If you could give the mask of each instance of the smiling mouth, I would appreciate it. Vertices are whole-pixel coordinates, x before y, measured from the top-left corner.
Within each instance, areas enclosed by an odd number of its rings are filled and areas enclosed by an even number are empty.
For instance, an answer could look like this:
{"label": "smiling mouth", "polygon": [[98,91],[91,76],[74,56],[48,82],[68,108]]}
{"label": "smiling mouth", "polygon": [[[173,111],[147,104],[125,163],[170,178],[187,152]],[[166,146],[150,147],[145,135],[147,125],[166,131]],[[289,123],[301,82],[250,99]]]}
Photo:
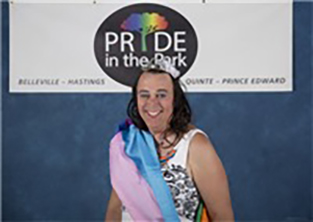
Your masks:
{"label": "smiling mouth", "polygon": [[148,115],[149,116],[153,118],[154,118],[160,114],[162,112],[160,111],[156,111],[154,112],[150,111],[146,111],[146,112]]}

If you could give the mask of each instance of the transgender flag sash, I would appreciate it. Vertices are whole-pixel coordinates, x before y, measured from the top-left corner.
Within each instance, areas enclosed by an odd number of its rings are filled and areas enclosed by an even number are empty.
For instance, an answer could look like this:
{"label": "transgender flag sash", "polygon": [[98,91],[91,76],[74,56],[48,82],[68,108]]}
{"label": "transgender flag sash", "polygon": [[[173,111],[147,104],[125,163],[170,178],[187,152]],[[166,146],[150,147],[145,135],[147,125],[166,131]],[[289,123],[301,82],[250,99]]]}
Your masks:
{"label": "transgender flag sash", "polygon": [[180,221],[177,213],[175,207],[169,188],[163,178],[160,165],[152,135],[147,132],[140,130],[128,122],[127,121],[124,125],[120,126],[119,132],[115,135],[110,144],[110,172],[112,185],[119,197],[134,221],[166,221],[173,222]]}

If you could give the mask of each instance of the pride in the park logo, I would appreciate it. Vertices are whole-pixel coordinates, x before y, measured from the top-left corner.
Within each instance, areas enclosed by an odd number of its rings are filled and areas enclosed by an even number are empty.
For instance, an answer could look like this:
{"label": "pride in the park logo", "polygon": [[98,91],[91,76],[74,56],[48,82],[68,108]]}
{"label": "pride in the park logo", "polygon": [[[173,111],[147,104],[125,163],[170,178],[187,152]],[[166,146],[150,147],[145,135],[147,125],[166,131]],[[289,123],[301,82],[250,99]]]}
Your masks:
{"label": "pride in the park logo", "polygon": [[182,15],[170,8],[156,4],[135,4],[121,9],[115,12],[105,19],[96,32],[94,47],[95,55],[99,65],[105,73],[115,80],[125,85],[132,86],[140,71],[141,67],[146,65],[151,59],[160,60],[166,59],[170,62],[184,75],[189,69],[195,60],[198,46],[196,33],[191,25]]}

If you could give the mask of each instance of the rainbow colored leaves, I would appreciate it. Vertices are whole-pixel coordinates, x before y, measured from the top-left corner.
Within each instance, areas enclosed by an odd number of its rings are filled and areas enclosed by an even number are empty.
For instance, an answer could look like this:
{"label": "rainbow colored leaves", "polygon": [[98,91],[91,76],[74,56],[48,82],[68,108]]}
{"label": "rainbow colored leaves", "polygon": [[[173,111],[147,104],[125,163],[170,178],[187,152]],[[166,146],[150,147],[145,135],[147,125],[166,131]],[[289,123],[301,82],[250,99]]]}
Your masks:
{"label": "rainbow colored leaves", "polygon": [[132,31],[136,31],[140,33],[141,35],[141,47],[142,51],[147,51],[146,36],[156,31],[166,29],[168,26],[168,22],[165,17],[162,16],[157,13],[148,13],[146,12],[141,14],[137,13],[136,13],[131,14],[121,25],[122,30]]}

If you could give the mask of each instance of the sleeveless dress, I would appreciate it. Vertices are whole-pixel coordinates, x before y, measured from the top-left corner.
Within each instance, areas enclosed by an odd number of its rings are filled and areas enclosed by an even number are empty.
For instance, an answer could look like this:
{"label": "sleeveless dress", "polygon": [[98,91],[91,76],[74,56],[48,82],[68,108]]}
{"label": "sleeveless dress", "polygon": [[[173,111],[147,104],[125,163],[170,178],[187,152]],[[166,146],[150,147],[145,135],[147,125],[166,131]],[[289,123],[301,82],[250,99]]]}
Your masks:
{"label": "sleeveless dress", "polygon": [[[193,129],[186,133],[174,148],[176,151],[175,155],[164,164],[161,169],[164,179],[169,187],[174,201],[175,207],[179,217],[180,221],[185,222],[191,222],[196,220],[196,215],[200,202],[200,195],[196,187],[192,178],[188,175],[187,170],[187,161],[190,142],[197,132],[206,135],[204,132],[198,129]],[[125,208],[126,207],[122,207],[122,221],[133,221],[131,217]]]}

